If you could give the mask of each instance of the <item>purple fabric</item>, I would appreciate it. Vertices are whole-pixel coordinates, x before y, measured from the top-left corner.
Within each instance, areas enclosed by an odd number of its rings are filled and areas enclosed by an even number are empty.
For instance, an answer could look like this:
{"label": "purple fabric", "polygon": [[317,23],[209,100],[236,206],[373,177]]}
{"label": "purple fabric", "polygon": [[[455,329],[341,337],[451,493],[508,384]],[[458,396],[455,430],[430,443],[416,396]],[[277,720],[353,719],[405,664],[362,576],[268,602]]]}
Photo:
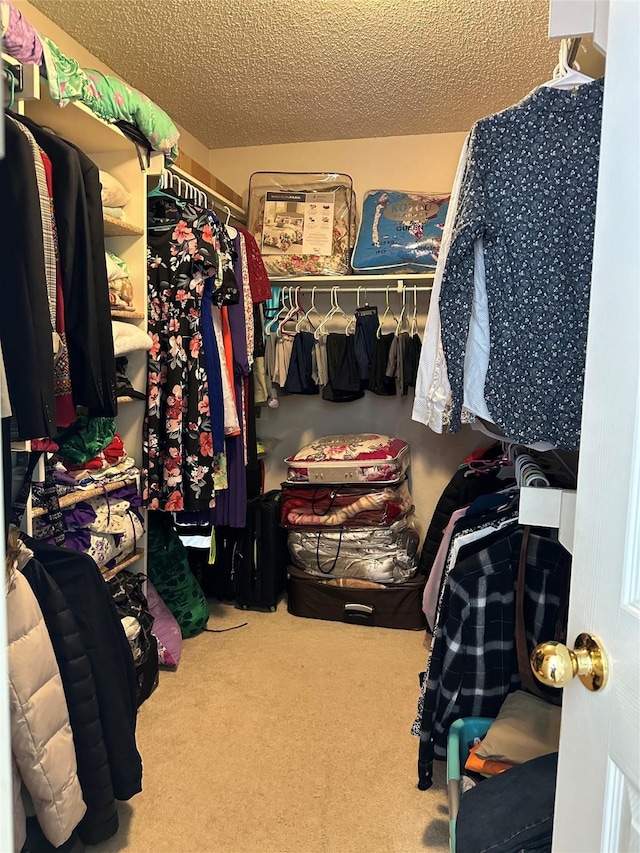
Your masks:
{"label": "purple fabric", "polygon": [[7,53],[22,63],[39,65],[42,60],[43,52],[41,43],[34,28],[24,17],[20,11],[14,7],[12,3],[8,2],[6,4],[9,8],[9,21],[7,31],[4,36],[3,49]]}
{"label": "purple fabric", "polygon": [[77,503],[68,510],[63,511],[63,517],[65,528],[74,527],[81,528],[94,522],[97,516],[93,507],[87,503],[82,501]]}
{"label": "purple fabric", "polygon": [[133,508],[142,506],[142,499],[135,486],[129,485],[112,491],[108,493],[108,499],[110,503],[115,503],[126,500],[130,505]]}
{"label": "purple fabric", "polygon": [[248,377],[250,369],[248,359],[245,316],[243,282],[241,254],[239,236],[235,240],[236,258],[234,265],[234,273],[238,285],[239,299],[237,304],[228,305],[228,316],[233,345],[234,374]]}
{"label": "purple fabric", "polygon": [[154,618],[153,633],[163,645],[170,658],[165,657],[162,662],[166,665],[177,667],[181,658],[182,638],[181,630],[177,621],[151,582],[147,579],[147,588],[146,592],[149,611]]}
{"label": "purple fabric", "polygon": [[65,542],[64,547],[78,551],[86,552],[91,547],[91,534],[89,530],[85,528],[68,531],[70,530],[65,530]]}
{"label": "purple fabric", "polygon": [[210,519],[214,526],[221,525],[239,528],[246,527],[247,493],[246,470],[244,460],[243,420],[242,411],[242,389],[244,381],[243,376],[236,376],[234,382],[236,402],[241,432],[238,436],[230,436],[225,439],[227,463],[228,489],[216,492],[216,507],[211,510]]}

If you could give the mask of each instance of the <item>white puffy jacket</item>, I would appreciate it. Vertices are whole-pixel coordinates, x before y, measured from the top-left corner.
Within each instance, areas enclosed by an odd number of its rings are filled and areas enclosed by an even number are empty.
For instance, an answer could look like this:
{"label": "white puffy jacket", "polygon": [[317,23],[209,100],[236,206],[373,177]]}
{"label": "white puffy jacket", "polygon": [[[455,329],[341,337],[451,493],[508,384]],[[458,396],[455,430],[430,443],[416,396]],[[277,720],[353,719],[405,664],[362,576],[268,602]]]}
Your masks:
{"label": "white puffy jacket", "polygon": [[78,778],[74,745],[61,678],[42,612],[27,580],[15,569],[8,583],[7,602],[8,636],[8,657],[14,788],[14,842],[16,851],[20,851],[26,839],[25,814],[21,794],[21,781],[30,794],[38,821],[45,835],[54,847],[58,847],[68,839],[86,811]]}

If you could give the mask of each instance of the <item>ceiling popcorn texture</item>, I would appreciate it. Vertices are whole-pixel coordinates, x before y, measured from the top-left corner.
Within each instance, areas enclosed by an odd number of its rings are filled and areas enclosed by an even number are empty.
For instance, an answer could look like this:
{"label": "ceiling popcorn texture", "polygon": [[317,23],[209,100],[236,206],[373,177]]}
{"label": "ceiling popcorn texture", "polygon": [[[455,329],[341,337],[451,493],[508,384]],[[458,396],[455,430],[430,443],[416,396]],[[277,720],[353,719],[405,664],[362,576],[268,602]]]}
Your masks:
{"label": "ceiling popcorn texture", "polygon": [[170,116],[210,148],[321,140],[434,133],[467,130],[476,119],[509,106],[550,77],[557,58],[557,46],[547,39],[548,0],[273,0],[167,0],[150,2],[125,0],[31,0],[34,5],[126,80],[158,103]]}

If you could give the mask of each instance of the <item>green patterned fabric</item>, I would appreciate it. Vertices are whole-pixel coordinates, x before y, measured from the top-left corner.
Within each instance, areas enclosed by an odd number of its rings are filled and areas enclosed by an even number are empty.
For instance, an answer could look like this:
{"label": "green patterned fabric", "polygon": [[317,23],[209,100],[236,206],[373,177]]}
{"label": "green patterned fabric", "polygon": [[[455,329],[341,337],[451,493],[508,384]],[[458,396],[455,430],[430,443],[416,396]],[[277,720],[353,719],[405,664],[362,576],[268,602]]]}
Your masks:
{"label": "green patterned fabric", "polygon": [[109,123],[125,121],[135,125],[147,139],[153,149],[164,153],[166,159],[171,163],[177,159],[179,132],[169,116],[146,96],[117,79],[93,70],[81,68],[76,60],[68,57],[47,37],[40,35],[51,97],[53,101],[63,106],[74,100],[79,100],[86,105],[98,116]]}
{"label": "green patterned fabric", "polygon": [[183,638],[192,636],[200,632],[205,626],[209,617],[209,607],[204,594],[189,566],[186,549],[173,526],[171,514],[157,511],[149,511],[148,516],[148,577],[180,626]]}
{"label": "green patterned fabric", "polygon": [[92,459],[113,442],[116,430],[115,421],[111,418],[82,415],[68,427],[62,430],[56,435],[55,440],[59,447],[60,455],[70,462],[78,465],[87,462]]}

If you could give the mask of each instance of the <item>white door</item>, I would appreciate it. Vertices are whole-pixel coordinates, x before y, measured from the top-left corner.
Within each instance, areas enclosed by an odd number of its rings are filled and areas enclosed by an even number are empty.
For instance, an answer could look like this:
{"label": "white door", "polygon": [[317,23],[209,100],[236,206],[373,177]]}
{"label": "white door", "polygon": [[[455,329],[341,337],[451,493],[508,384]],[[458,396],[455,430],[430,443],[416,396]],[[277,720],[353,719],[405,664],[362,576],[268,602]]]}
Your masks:
{"label": "white door", "polygon": [[610,663],[609,684],[599,693],[591,693],[575,678],[564,692],[554,832],[555,853],[640,851],[640,121],[639,0],[612,0],[610,5],[600,171],[597,206],[591,302],[568,637],[569,644],[584,630],[599,636]]}

